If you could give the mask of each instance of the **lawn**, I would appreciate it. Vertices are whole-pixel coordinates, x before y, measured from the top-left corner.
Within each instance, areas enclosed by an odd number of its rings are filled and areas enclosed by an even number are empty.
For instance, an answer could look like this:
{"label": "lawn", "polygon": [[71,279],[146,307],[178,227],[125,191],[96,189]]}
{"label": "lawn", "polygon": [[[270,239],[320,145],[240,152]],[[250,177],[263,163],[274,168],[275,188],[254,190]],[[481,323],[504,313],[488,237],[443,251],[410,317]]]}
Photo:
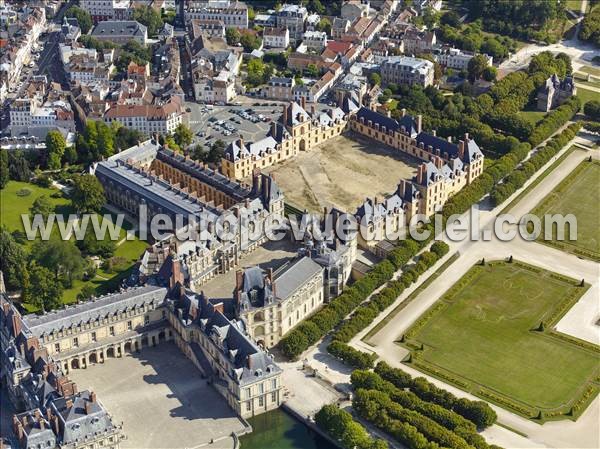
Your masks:
{"label": "lawn", "polygon": [[[59,190],[52,188],[45,188],[25,182],[10,181],[0,192],[0,224],[7,227],[8,231],[24,231],[21,219],[21,214],[27,214],[34,201],[42,195],[46,195],[55,206],[55,212],[66,214],[73,213],[68,199],[55,194],[60,194]],[[147,246],[146,242],[140,241],[137,237],[133,240],[124,240],[126,236],[126,230],[131,229],[131,225],[125,221],[119,231],[119,243],[113,256],[123,258],[125,262],[113,271],[108,272],[100,268],[94,278],[88,281],[77,280],[73,282],[72,287],[64,291],[62,299],[64,303],[76,302],[77,296],[86,285],[92,285],[98,294],[105,293],[118,288],[119,284],[130,272],[133,265],[139,258]],[[32,242],[27,241],[24,245],[28,251],[31,246]],[[27,189],[30,193],[22,197],[22,192]],[[26,305],[27,310],[31,312],[36,311],[31,307]],[[108,211],[101,211],[101,215],[108,214]],[[54,193],[56,198],[51,197]]]}
{"label": "lawn", "polygon": [[540,111],[536,111],[532,110],[530,111],[520,111],[518,114],[525,119],[535,126],[541,119],[545,117],[546,113],[547,112]]}
{"label": "lawn", "polygon": [[591,74],[600,77],[600,68],[593,67],[584,65],[579,68],[579,71]]}
{"label": "lawn", "polygon": [[577,97],[579,97],[582,103],[582,105],[589,101],[596,100],[600,100],[600,92],[590,90],[579,87],[577,87]]}
{"label": "lawn", "polygon": [[[61,196],[56,198],[51,197],[54,193],[60,195],[60,190],[53,188],[44,188],[30,183],[14,181],[10,181],[0,192],[0,224],[7,227],[9,231],[24,231],[21,218],[21,214],[28,214],[30,208],[36,199],[45,194],[53,204],[58,208],[68,210],[69,200]],[[21,194],[27,191],[31,192],[25,196]]]}
{"label": "lawn", "polygon": [[[451,381],[469,391],[529,417],[535,417],[541,409],[549,419],[553,410],[560,409],[556,416],[564,419],[567,410],[582,397],[587,387],[592,389],[580,404],[587,405],[597,392],[599,353],[596,346],[583,344],[579,346],[571,339],[549,329],[588,288],[577,286],[577,281],[557,277],[552,273],[514,261],[489,263],[485,266],[475,266],[436,303],[405,335],[404,345],[414,349],[412,362],[417,368]],[[542,321],[546,322],[545,332],[536,330]]]}
{"label": "lawn", "polygon": [[577,220],[577,240],[557,241],[554,231],[552,241],[545,241],[541,235],[540,242],[559,247],[565,251],[573,253],[596,260],[600,260],[600,211],[598,207],[600,203],[600,161],[591,162],[584,161],[535,207],[532,213],[540,217],[546,214],[574,214]]}

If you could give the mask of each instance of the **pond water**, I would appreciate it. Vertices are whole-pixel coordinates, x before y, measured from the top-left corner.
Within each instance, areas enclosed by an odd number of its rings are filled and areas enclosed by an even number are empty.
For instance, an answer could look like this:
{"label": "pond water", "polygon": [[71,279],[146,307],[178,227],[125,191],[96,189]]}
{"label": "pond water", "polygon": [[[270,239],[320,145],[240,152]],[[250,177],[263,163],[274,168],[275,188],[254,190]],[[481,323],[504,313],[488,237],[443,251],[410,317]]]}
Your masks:
{"label": "pond water", "polygon": [[248,420],[253,428],[253,432],[249,435],[240,438],[241,446],[242,449],[337,449],[336,447],[312,431],[302,423],[291,416],[282,410],[278,409],[267,413],[262,414]]}

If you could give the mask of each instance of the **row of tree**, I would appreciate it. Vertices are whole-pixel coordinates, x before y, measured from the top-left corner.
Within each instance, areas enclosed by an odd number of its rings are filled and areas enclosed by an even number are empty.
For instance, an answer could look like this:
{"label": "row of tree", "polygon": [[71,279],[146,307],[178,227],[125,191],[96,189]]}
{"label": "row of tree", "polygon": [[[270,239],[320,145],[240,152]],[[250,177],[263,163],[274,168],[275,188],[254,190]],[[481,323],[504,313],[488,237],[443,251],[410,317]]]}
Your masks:
{"label": "row of tree", "polygon": [[403,292],[407,288],[418,279],[421,274],[431,267],[448,252],[449,248],[447,244],[440,241],[434,242],[430,251],[426,251],[421,254],[415,264],[407,265],[415,253],[421,248],[414,240],[405,240],[403,244],[391,252],[387,260],[395,269],[402,268],[402,275],[396,280],[389,281],[385,287],[368,301],[357,308],[350,318],[344,321],[332,337],[333,341],[328,347],[329,352],[354,368],[363,369],[372,368],[376,358],[375,354],[369,354],[355,349],[347,344],[353,337],[372,323],[377,316],[391,305]]}
{"label": "row of tree", "polygon": [[592,43],[596,46],[600,48],[600,5],[596,4],[593,8],[584,18],[582,22],[579,34],[579,39]]}
{"label": "row of tree", "polygon": [[529,137],[529,143],[534,147],[538,145],[557,131],[566,123],[574,117],[581,107],[581,101],[577,96],[573,96],[559,107],[545,116],[537,125]]}
{"label": "row of tree", "polygon": [[491,203],[495,206],[501,204],[517,190],[524,185],[527,180],[538,170],[543,166],[567,144],[572,139],[573,139],[581,127],[580,123],[573,123],[559,134],[555,136],[542,148],[535,152],[527,161],[522,164],[515,170],[511,172],[501,184],[495,185],[490,194]]}
{"label": "row of tree", "polygon": [[352,415],[348,412],[339,408],[331,403],[322,407],[315,415],[315,422],[322,430],[326,432],[345,449],[388,449],[388,444],[385,440],[371,438],[363,426],[359,423],[353,420]]}

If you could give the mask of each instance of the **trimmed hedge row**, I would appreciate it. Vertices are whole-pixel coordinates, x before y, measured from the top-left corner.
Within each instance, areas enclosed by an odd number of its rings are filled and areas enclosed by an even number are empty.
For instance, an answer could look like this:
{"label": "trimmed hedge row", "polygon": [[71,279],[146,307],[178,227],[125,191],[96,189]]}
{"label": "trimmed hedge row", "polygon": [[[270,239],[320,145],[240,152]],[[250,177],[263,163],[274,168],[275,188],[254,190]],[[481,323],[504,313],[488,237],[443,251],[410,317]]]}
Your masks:
{"label": "trimmed hedge row", "polygon": [[537,125],[529,137],[529,142],[534,148],[550,136],[571,119],[581,108],[581,101],[577,96],[573,96],[554,111],[546,115]]}
{"label": "trimmed hedge row", "polygon": [[377,390],[373,390],[357,389],[354,394],[352,404],[353,408],[360,416],[378,426],[378,418],[381,412],[385,412],[389,417],[411,425],[417,429],[421,434],[431,442],[439,444],[442,447],[450,449],[471,449],[465,440],[446,428],[440,425],[431,419],[417,412],[403,407],[399,404],[392,401],[388,394]]}
{"label": "trimmed hedge row", "polygon": [[318,426],[327,433],[343,447],[347,449],[388,449],[388,444],[385,440],[371,438],[363,426],[359,423],[353,420],[352,415],[346,411],[341,409],[334,405],[324,405],[315,416],[315,421]]}
{"label": "trimmed hedge row", "polygon": [[[416,264],[405,269],[398,280],[388,282],[387,286],[371,298],[369,302],[359,306],[354,314],[340,326],[333,336],[333,341],[328,348],[328,352],[350,364],[352,367],[361,369],[372,368],[376,358],[353,348],[346,344],[357,334],[371,324],[376,317],[393,303],[404,290],[418,279],[420,275],[432,266],[450,250],[445,242],[435,242],[432,246],[432,251],[427,251],[421,254]],[[401,247],[402,257],[397,253],[391,256],[397,263],[410,255]]]}
{"label": "trimmed hedge row", "polygon": [[524,184],[530,177],[551,159],[555,155],[572,139],[573,139],[581,127],[579,123],[573,123],[560,133],[552,138],[544,147],[540,149],[518,168],[512,172],[507,176],[502,184],[497,184],[492,190],[490,194],[491,203],[495,206],[502,203]]}
{"label": "trimmed hedge row", "polygon": [[428,402],[432,402],[448,409],[452,410],[475,424],[480,429],[487,428],[496,422],[497,416],[494,410],[486,403],[482,401],[472,401],[465,398],[458,398],[451,393],[436,386],[422,377],[413,378],[407,373],[397,368],[393,368],[384,362],[379,362],[374,371],[383,379],[390,382],[397,388],[407,388],[421,399]]}

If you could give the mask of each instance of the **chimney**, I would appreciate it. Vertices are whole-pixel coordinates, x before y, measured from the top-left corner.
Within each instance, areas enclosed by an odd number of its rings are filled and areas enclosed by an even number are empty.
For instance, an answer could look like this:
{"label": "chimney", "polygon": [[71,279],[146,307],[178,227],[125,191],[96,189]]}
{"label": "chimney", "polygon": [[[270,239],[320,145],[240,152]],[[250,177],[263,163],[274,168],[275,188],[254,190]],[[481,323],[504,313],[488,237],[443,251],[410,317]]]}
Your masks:
{"label": "chimney", "polygon": [[401,111],[402,118],[403,117],[407,116],[406,115],[406,108],[402,108]]}
{"label": "chimney", "polygon": [[241,290],[243,285],[243,271],[242,269],[238,269],[236,272],[236,290]]}
{"label": "chimney", "polygon": [[418,115],[417,116],[417,133],[423,132],[422,131],[422,115],[420,114]]}
{"label": "chimney", "polygon": [[20,317],[17,312],[13,312],[12,319],[13,335],[15,338],[20,334],[21,330],[21,321]]}
{"label": "chimney", "polygon": [[443,164],[443,163],[442,159],[438,156],[435,156],[434,159],[435,166],[439,169],[441,169]]}
{"label": "chimney", "polygon": [[458,145],[458,155],[459,159],[463,159],[465,152],[465,141],[461,140],[459,140]]}
{"label": "chimney", "polygon": [[89,398],[92,403],[95,403],[97,399],[96,394],[93,390],[91,393],[90,391],[90,395]]}
{"label": "chimney", "polygon": [[85,411],[86,415],[89,415],[92,411],[91,407],[91,403],[88,401],[86,401],[85,404]]}
{"label": "chimney", "polygon": [[52,421],[54,433],[57,435],[61,434],[60,433],[60,429],[59,420],[58,416],[53,416],[53,421]]}
{"label": "chimney", "polygon": [[311,107],[311,115],[314,119],[316,115],[316,108],[314,104],[312,104]]}
{"label": "chimney", "polygon": [[34,416],[35,420],[39,420],[41,416],[41,413],[39,409],[35,409],[34,412]]}
{"label": "chimney", "polygon": [[437,136],[437,132],[434,128],[434,130],[432,130],[432,134],[433,136]]}
{"label": "chimney", "polygon": [[283,113],[282,117],[284,126],[288,124],[288,106],[287,104],[283,106]]}
{"label": "chimney", "polygon": [[275,121],[272,121],[271,124],[271,134],[274,139],[276,136],[276,126],[277,126]]}
{"label": "chimney", "polygon": [[452,143],[452,138],[453,137],[449,136],[448,135],[447,140],[449,143]]}
{"label": "chimney", "polygon": [[172,272],[171,283],[170,287],[173,289],[178,282],[182,284],[183,284],[184,280],[183,278],[183,274],[181,270],[181,263],[178,258],[173,258],[172,261]]}
{"label": "chimney", "polygon": [[469,140],[469,133],[467,132],[465,133],[464,134],[464,140],[465,142],[469,142],[470,138]]}
{"label": "chimney", "polygon": [[20,440],[23,438],[24,432],[22,423],[19,420],[16,415],[13,415],[13,430],[18,439]]}
{"label": "chimney", "polygon": [[391,110],[389,109],[387,109],[386,112],[387,117],[390,118],[391,118]]}
{"label": "chimney", "polygon": [[301,98],[301,103],[302,109],[306,110],[306,98],[307,97],[303,96]]}
{"label": "chimney", "polygon": [[65,403],[65,407],[68,409],[69,409],[73,406],[73,402],[72,398],[68,398]]}
{"label": "chimney", "polygon": [[46,410],[46,417],[49,423],[53,422],[52,421],[52,411],[50,407],[47,407]]}
{"label": "chimney", "polygon": [[45,429],[45,423],[44,418],[40,416],[38,420],[40,429],[43,430]]}
{"label": "chimney", "polygon": [[418,167],[417,182],[418,184],[422,184],[425,171],[425,163],[423,163]]}
{"label": "chimney", "polygon": [[243,148],[244,147],[244,143],[243,136],[240,136],[239,143],[240,148]]}

